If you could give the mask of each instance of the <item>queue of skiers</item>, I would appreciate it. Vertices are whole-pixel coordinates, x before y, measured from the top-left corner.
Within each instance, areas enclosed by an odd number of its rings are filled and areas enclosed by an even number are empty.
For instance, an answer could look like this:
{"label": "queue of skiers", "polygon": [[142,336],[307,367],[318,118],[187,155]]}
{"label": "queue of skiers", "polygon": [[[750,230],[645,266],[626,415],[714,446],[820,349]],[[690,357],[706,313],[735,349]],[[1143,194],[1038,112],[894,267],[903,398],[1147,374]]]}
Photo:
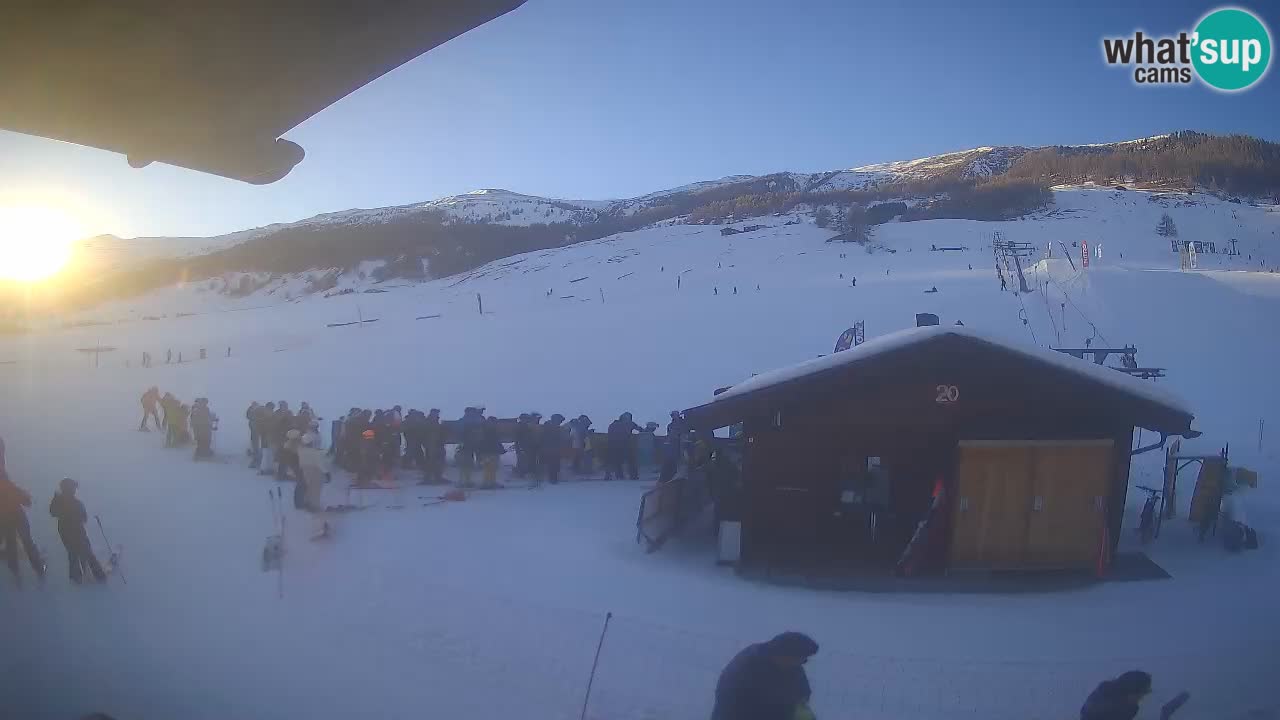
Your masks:
{"label": "queue of skiers", "polygon": [[172,394],[167,392],[162,395],[156,386],[147,389],[141,397],[143,413],[138,431],[149,432],[148,420],[153,420],[157,430],[165,430],[165,448],[183,447],[195,441],[194,460],[213,458],[213,433],[217,430],[218,417],[210,410],[208,398],[198,398],[190,405],[183,403]]}
{"label": "queue of skiers", "polygon": [[[0,438],[0,535],[5,561],[18,586],[22,584],[19,550],[23,550],[34,574],[43,582],[48,566],[32,537],[30,523],[25,510],[33,505],[32,495],[12,481],[4,465],[4,443]],[[83,502],[75,496],[79,484],[70,478],[63,478],[49,504],[48,512],[57,522],[58,533],[68,557],[69,578],[78,585],[89,574],[98,582],[106,581],[106,572],[94,553],[86,527],[89,517]]]}

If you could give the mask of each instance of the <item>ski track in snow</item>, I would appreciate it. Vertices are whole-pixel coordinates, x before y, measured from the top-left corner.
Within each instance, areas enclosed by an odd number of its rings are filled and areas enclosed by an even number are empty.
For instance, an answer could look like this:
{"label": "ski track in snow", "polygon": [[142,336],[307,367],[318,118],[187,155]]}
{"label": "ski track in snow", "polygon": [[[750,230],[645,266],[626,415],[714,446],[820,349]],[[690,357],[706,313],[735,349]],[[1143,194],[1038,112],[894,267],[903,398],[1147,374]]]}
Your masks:
{"label": "ski track in snow", "polygon": [[[790,628],[812,633],[823,648],[810,665],[815,710],[822,718],[1070,718],[1098,680],[1138,666],[1154,673],[1159,702],[1185,686],[1193,696],[1178,718],[1236,718],[1277,706],[1271,681],[1280,633],[1276,620],[1279,444],[1256,433],[1280,431],[1280,389],[1270,375],[1279,350],[1280,276],[1243,270],[1280,262],[1280,212],[1197,196],[1195,206],[1150,201],[1146,193],[1074,189],[1057,191],[1057,211],[1001,224],[951,220],[885,224],[874,231],[878,252],[823,242],[834,233],[783,216],[747,221],[768,228],[722,238],[715,227],[668,225],[498,262],[462,276],[370,293],[280,302],[284,291],[233,300],[189,285],[98,308],[80,318],[110,323],[0,340],[0,425],[11,475],[33,493],[32,532],[51,560],[47,586],[14,592],[7,576],[0,583],[0,701],[26,718],[68,718],[99,709],[123,718],[577,717],[605,611],[614,612],[587,716],[614,719],[705,718],[719,669],[742,646]],[[479,494],[464,503],[420,507],[437,488],[408,488],[403,510],[373,509],[338,517],[336,538],[311,544],[305,516],[289,510],[283,598],[257,563],[270,523],[265,481],[234,464],[192,464],[186,451],[163,451],[159,433],[135,433],[139,393],[152,383],[186,400],[205,395],[222,418],[216,449],[238,459],[247,440],[242,413],[250,400],[308,401],[328,419],[352,406],[440,407],[449,418],[476,403],[503,417],[529,410],[590,414],[598,429],[626,409],[641,423],[711,399],[711,389],[829,352],[840,331],[862,318],[869,338],[908,327],[920,311],[1014,341],[1079,346],[1097,330],[1094,346],[1136,344],[1140,364],[1169,368],[1165,385],[1189,404],[1205,437],[1183,446],[1211,453],[1229,441],[1233,462],[1262,471],[1247,510],[1263,548],[1236,557],[1194,542],[1183,519],[1171,521],[1149,552],[1175,579],[1103,585],[1073,592],[1015,596],[836,593],[753,584],[715,566],[705,544],[677,542],[650,556],[634,543],[635,505],[648,483],[575,483],[541,490]],[[76,588],[65,579],[65,558],[44,506],[62,475],[81,480],[81,497],[121,546],[129,584]],[[1054,253],[1026,269],[1031,295],[999,293],[989,243],[994,230]],[[1237,240],[1241,257],[1201,254],[1199,272],[1177,272],[1177,257],[1152,228],[1167,210],[1186,240]],[[1057,244],[1081,240],[1104,246],[1087,271],[1073,271]],[[1159,483],[1159,452],[1136,457],[1130,485]],[[98,344],[116,347],[98,360],[73,350]],[[968,246],[968,252],[929,252],[930,244]],[[1129,497],[1128,520],[1135,521],[1141,492]],[[168,348],[189,362],[163,365]],[[338,289],[372,286],[345,276]],[[143,349],[157,366],[137,367]],[[379,322],[335,328],[360,317]]]}

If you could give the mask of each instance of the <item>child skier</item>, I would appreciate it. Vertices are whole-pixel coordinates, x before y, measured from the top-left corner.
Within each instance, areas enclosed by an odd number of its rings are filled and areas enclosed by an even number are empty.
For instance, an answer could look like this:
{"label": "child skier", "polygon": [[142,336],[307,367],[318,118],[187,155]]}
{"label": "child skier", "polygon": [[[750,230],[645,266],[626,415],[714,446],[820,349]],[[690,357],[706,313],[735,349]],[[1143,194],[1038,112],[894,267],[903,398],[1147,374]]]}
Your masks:
{"label": "child skier", "polygon": [[106,574],[94,555],[85,526],[88,518],[84,505],[75,495],[78,484],[70,478],[63,478],[59,484],[59,490],[52,499],[49,508],[50,515],[57,518],[59,535],[68,555],[70,578],[73,582],[80,583],[86,566],[98,582],[105,582]]}

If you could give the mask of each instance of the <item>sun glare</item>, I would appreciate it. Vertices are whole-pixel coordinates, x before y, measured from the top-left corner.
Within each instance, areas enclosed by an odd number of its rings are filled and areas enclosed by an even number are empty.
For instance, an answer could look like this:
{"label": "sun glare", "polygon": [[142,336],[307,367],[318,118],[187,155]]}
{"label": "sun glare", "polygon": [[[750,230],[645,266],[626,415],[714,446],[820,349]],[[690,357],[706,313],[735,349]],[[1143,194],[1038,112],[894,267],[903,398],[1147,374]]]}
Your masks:
{"label": "sun glare", "polygon": [[0,279],[24,282],[36,282],[47,278],[58,272],[70,259],[74,244],[88,235],[84,226],[69,213],[55,208],[36,206],[0,206]]}

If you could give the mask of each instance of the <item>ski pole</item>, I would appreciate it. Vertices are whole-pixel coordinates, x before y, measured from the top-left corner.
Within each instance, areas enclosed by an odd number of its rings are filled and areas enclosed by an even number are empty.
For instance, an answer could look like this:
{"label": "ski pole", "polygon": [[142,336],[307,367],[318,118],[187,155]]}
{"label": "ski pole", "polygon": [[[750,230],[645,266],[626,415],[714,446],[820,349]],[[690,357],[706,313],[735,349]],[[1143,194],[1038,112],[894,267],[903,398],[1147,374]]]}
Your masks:
{"label": "ski pole", "polygon": [[596,673],[600,655],[607,630],[612,616],[612,612],[607,612],[595,655],[591,672],[584,697],[584,701],[580,717],[580,720],[585,720],[590,694]]}
{"label": "ski pole", "polygon": [[116,556],[116,560],[113,564],[115,572],[120,576],[122,583],[127,585],[127,580],[119,563],[118,555],[112,550],[112,546],[108,539],[104,528],[99,516],[95,514],[94,518],[99,528],[105,544],[106,544],[109,557]]}

